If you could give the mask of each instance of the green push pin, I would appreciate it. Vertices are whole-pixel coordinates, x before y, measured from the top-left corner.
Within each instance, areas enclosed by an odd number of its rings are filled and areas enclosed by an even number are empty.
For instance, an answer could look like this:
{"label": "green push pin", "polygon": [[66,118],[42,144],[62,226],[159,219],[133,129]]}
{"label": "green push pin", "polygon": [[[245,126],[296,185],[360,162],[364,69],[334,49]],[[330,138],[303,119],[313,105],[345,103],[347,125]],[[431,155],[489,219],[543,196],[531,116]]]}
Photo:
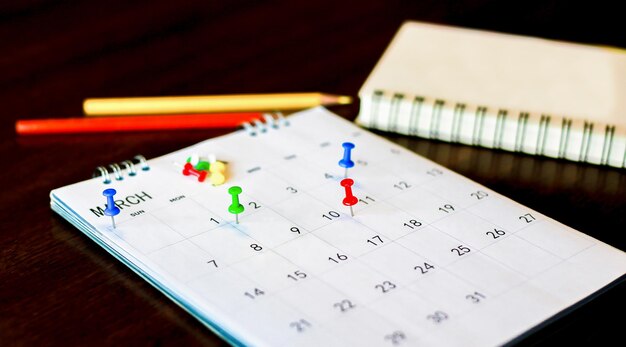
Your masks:
{"label": "green push pin", "polygon": [[241,187],[237,186],[233,186],[228,189],[228,193],[231,194],[232,198],[232,202],[228,209],[228,211],[236,216],[236,222],[238,225],[238,214],[242,213],[244,211],[244,207],[239,201],[239,195],[242,191]]}
{"label": "green push pin", "polygon": [[186,159],[186,162],[192,164],[195,169],[199,171],[209,171],[210,165],[211,164],[207,161],[202,159],[197,153],[194,153]]}
{"label": "green push pin", "polygon": [[210,170],[210,163],[206,161],[201,161],[203,160],[199,161],[197,165],[195,165],[195,169],[197,170],[208,171]]}

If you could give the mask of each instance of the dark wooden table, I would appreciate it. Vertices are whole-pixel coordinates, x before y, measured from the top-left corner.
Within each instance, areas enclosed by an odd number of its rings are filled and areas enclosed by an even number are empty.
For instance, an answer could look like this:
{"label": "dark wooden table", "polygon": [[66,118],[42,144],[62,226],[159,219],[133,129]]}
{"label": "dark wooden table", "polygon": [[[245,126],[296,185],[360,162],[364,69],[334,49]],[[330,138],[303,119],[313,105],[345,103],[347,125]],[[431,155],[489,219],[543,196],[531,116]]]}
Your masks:
{"label": "dark wooden table", "polygon": [[[352,3],[328,1],[259,3],[252,1],[186,1],[186,6],[175,6],[173,1],[108,1],[104,2],[31,0],[0,4],[0,151],[2,161],[0,219],[0,345],[91,345],[95,344],[186,345],[222,345],[222,340],[49,209],[49,190],[88,178],[95,166],[142,154],[150,159],[227,131],[198,131],[100,135],[17,137],[13,129],[16,118],[80,116],[82,99],[89,97],[315,91],[354,95],[403,20],[414,19],[580,42],[626,47],[621,11],[597,4],[575,7],[555,1],[525,2],[521,5],[508,5],[492,1],[361,1]],[[625,171],[389,135],[393,140],[553,218],[626,251],[626,176]],[[620,318],[625,309],[626,288],[622,284],[523,341],[527,343],[599,343],[621,338],[624,320]],[[357,106],[334,109],[348,118],[356,117]]]}

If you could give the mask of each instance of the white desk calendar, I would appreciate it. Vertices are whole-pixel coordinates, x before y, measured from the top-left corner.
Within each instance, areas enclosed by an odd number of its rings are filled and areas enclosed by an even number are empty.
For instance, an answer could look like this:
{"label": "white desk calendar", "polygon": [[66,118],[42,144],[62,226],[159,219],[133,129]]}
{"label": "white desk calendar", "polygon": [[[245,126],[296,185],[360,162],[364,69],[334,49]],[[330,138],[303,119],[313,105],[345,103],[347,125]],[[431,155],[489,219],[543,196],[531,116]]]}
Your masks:
{"label": "white desk calendar", "polygon": [[[356,346],[499,345],[513,340],[612,283],[622,280],[626,269],[626,254],[504,197],[491,190],[358,127],[320,107],[289,116],[288,122],[247,128],[143,163],[143,170],[127,164],[105,185],[102,176],[51,191],[51,208],[233,345],[276,346]],[[183,163],[193,153],[212,153],[228,164],[227,183],[218,187],[183,174],[174,163]],[[358,200],[351,216],[349,207],[341,202],[347,195],[340,182],[345,179],[345,168],[337,164],[342,159],[344,142],[353,143],[352,156],[355,165],[349,169],[352,193]],[[115,203],[120,210],[113,229],[102,190],[115,188]],[[245,209],[236,216],[228,211],[233,201],[228,191],[231,186],[242,187],[237,200]]]}

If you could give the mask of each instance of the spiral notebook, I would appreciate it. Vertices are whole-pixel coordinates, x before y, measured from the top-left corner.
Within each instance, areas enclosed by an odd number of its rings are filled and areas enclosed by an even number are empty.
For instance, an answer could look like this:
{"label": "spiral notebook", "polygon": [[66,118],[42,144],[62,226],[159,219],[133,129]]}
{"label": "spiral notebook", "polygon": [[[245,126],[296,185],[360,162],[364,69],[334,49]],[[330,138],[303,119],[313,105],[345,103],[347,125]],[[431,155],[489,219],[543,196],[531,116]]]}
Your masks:
{"label": "spiral notebook", "polygon": [[626,167],[626,104],[623,97],[626,93],[626,52],[615,49],[596,47],[504,34],[407,21],[401,28],[360,90],[361,111],[357,121],[361,125],[382,130],[453,142],[617,167]]}
{"label": "spiral notebook", "polygon": [[[273,119],[148,161],[140,157],[119,165],[108,178],[101,176],[51,191],[52,209],[232,345],[277,346],[362,346],[467,345],[498,345],[513,341],[621,279],[626,270],[625,253],[568,227],[361,128],[321,108],[304,111],[276,123]],[[211,154],[228,163],[227,183],[218,187],[181,174],[178,164],[194,153]],[[358,203],[354,207],[354,217],[342,203],[344,168],[338,166],[344,140],[356,144],[351,156],[356,165],[348,171]],[[227,188],[236,185],[244,190],[239,199],[245,208],[237,224],[227,208],[232,202]],[[101,192],[114,187],[120,214],[115,217],[116,229],[104,212],[106,199]]]}

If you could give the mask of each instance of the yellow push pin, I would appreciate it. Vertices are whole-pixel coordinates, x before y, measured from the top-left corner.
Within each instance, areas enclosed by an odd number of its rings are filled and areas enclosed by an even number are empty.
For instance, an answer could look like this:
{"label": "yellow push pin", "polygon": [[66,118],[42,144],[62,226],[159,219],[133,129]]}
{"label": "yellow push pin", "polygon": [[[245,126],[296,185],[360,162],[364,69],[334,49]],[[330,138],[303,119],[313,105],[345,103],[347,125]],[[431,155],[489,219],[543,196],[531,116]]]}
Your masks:
{"label": "yellow push pin", "polygon": [[223,184],[225,182],[226,178],[224,173],[226,168],[225,164],[222,162],[217,161],[213,163],[211,163],[209,170],[211,173],[210,180],[213,185],[216,186]]}
{"label": "yellow push pin", "polygon": [[225,175],[226,165],[222,162],[216,160],[214,155],[210,155],[210,165],[209,170],[211,174],[209,179],[214,186],[218,186],[224,183],[226,179]]}

